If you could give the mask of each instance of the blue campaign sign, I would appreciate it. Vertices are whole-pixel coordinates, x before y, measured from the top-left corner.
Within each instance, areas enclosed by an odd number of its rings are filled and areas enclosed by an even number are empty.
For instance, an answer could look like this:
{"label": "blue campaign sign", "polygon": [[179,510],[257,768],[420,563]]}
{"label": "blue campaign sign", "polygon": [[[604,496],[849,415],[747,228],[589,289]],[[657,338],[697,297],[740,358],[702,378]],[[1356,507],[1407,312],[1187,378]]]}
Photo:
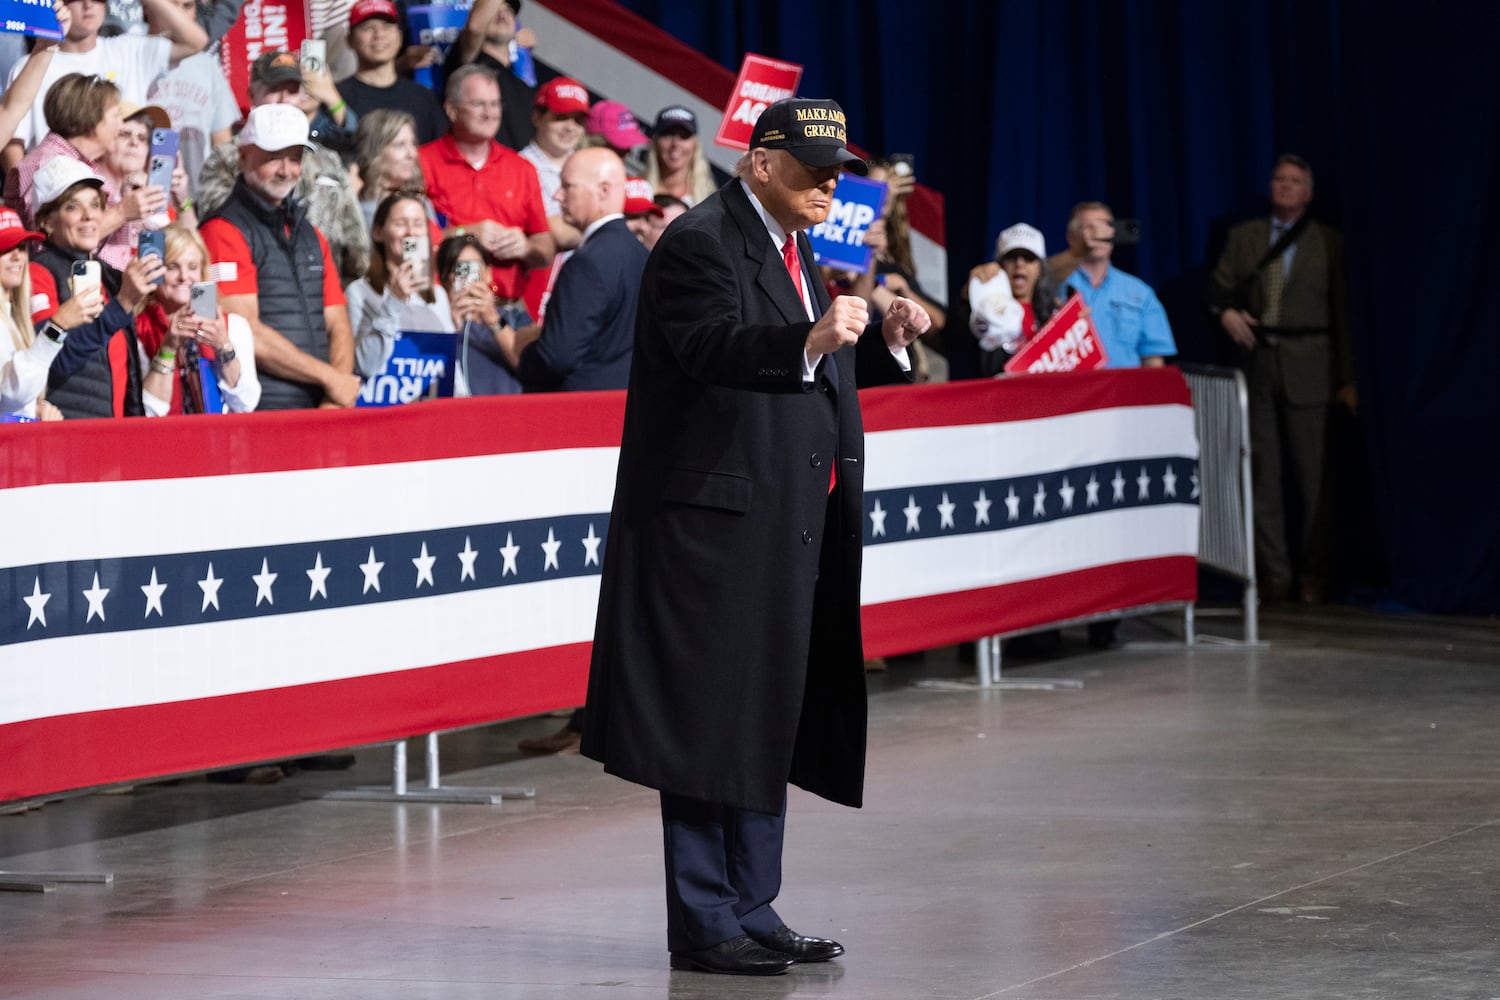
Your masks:
{"label": "blue campaign sign", "polygon": [[51,0],[0,0],[0,29],[7,33],[17,33],[52,40],[61,40],[62,32]]}
{"label": "blue campaign sign", "polygon": [[438,52],[435,65],[415,70],[414,78],[424,86],[436,89],[443,83],[440,77],[441,67],[448,51],[457,39],[466,22],[472,4],[465,2],[441,2],[406,7],[410,39],[417,45],[434,47]]}
{"label": "blue campaign sign", "polygon": [[836,269],[865,273],[870,270],[872,251],[864,244],[864,237],[871,223],[880,217],[887,190],[886,183],[861,178],[846,172],[841,174],[833,196],[832,208],[826,220],[807,232],[818,264]]}
{"label": "blue campaign sign", "polygon": [[363,382],[356,406],[363,407],[400,405],[422,399],[453,396],[458,339],[455,334],[436,332],[401,332],[395,341],[392,355],[383,370]]}

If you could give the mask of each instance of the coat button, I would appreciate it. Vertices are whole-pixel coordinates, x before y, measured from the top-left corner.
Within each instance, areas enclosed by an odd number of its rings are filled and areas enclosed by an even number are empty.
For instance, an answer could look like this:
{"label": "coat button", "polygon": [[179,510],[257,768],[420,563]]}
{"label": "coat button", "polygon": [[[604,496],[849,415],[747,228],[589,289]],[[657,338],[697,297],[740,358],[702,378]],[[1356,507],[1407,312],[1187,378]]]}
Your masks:
{"label": "coat button", "polygon": [[812,534],[809,529],[802,532],[802,539],[805,544],[809,544],[812,540]]}
{"label": "coat button", "polygon": [[821,458],[816,452],[810,456],[810,467],[817,468],[821,466]]}

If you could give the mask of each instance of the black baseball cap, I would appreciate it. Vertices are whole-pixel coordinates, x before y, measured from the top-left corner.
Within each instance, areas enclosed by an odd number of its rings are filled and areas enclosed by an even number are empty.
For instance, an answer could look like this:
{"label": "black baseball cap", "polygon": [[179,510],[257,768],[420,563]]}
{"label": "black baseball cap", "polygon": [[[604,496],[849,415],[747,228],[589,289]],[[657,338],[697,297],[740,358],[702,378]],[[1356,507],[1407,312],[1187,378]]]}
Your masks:
{"label": "black baseball cap", "polygon": [[674,130],[681,130],[690,136],[697,135],[698,125],[696,117],[690,109],[680,105],[671,105],[660,110],[651,131],[653,137],[661,135],[666,131]]}
{"label": "black baseball cap", "polygon": [[849,152],[846,147],[846,122],[841,107],[834,101],[796,98],[788,98],[776,102],[767,107],[755,124],[749,144],[750,148],[785,149],[805,164],[817,167],[827,167],[841,164],[857,175],[865,176],[869,165],[861,158]]}

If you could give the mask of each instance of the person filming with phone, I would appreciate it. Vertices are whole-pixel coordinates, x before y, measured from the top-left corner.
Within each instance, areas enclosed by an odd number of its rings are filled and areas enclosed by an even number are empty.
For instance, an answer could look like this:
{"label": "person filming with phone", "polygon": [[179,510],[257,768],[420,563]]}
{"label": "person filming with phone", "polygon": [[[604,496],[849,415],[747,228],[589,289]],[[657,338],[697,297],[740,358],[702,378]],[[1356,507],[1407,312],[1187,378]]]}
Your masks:
{"label": "person filming with phone", "polygon": [[[162,232],[164,275],[136,318],[137,335],[144,354],[151,359],[143,380],[143,404],[147,416],[192,413],[252,412],[260,401],[261,387],[256,371],[253,333],[244,317],[218,308],[215,285],[206,279],[210,257],[201,237],[193,228],[176,223]],[[156,251],[142,251],[142,260]]]}
{"label": "person filming with phone", "polygon": [[35,217],[47,240],[32,259],[33,323],[46,322],[39,332],[63,344],[49,371],[47,398],[67,419],[143,415],[142,368],[132,316],[164,271],[158,257],[133,260],[122,272],[93,257],[100,243],[101,220],[105,214],[103,179],[78,160],[59,158],[48,163],[36,173],[31,191]]}

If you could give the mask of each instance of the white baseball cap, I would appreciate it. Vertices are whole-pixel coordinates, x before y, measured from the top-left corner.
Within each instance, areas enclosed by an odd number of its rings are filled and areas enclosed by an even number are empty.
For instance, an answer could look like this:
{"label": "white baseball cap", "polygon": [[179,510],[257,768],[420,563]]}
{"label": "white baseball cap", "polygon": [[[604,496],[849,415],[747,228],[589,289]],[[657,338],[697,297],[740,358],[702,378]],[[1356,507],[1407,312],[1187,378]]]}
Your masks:
{"label": "white baseball cap", "polygon": [[42,210],[61,197],[68,189],[81,182],[88,182],[102,189],[105,185],[105,180],[82,161],[65,157],[55,157],[47,162],[34,174],[30,202],[33,217],[41,214]]}
{"label": "white baseball cap", "polygon": [[1045,241],[1043,234],[1035,228],[1025,223],[1018,223],[1000,232],[997,242],[996,259],[1001,260],[1009,253],[1016,250],[1026,250],[1039,259],[1046,259]]}
{"label": "white baseball cap", "polygon": [[315,148],[309,143],[309,125],[305,113],[293,105],[276,103],[260,105],[252,108],[238,137],[238,145],[243,146],[254,146],[268,152],[275,152],[299,146],[309,149]]}

